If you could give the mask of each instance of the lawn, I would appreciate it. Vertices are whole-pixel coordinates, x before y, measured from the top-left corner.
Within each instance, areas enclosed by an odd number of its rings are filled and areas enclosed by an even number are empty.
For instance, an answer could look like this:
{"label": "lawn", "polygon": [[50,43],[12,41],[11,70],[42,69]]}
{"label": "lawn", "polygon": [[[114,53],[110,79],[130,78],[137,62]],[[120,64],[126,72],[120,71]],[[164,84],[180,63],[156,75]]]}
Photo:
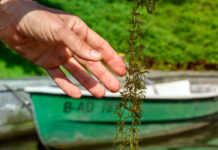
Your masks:
{"label": "lawn", "polygon": [[[146,49],[143,56],[147,67],[151,69],[172,70],[184,70],[188,69],[197,70],[218,70],[218,22],[218,1],[214,0],[210,1],[206,0],[162,0],[157,3],[155,14],[151,15],[146,14],[143,18],[144,22],[144,28],[142,31],[144,38],[143,42],[146,47]],[[128,44],[127,44],[129,35],[128,31],[129,25],[129,16],[132,3],[126,0],[37,0],[42,4],[67,11],[76,15],[83,19],[88,25],[103,37],[108,40],[117,52],[127,53],[126,54],[128,58]],[[19,77],[39,75],[45,75],[45,72],[29,62],[25,60],[10,50],[5,46],[1,44],[0,69],[1,69],[0,78]]]}

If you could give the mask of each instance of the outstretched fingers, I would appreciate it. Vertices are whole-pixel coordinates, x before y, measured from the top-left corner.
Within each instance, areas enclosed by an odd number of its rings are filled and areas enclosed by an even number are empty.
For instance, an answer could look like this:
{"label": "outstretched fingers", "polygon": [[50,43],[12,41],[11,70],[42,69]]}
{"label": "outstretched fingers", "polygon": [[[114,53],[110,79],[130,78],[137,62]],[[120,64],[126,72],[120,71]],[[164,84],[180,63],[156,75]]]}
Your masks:
{"label": "outstretched fingers", "polygon": [[60,68],[56,68],[54,69],[47,69],[47,71],[48,73],[58,86],[68,95],[74,98],[79,98],[81,97],[81,93],[80,89],[73,84],[65,75],[61,70]]}
{"label": "outstretched fingers", "polygon": [[75,56],[76,60],[83,65],[90,71],[92,72],[92,73],[109,91],[114,92],[118,92],[120,88],[120,84],[119,82],[113,74],[99,61],[100,62],[86,61],[81,59]]}
{"label": "outstretched fingers", "polygon": [[80,64],[72,57],[63,65],[64,68],[68,70],[73,77],[83,86],[93,95],[98,98],[100,98],[104,96],[105,95],[105,91],[104,87],[95,80]]}
{"label": "outstretched fingers", "polygon": [[[105,40],[95,32],[91,29],[79,18],[75,16],[71,16],[67,15],[71,23],[68,25],[71,27],[71,31],[80,39],[90,47],[95,50],[100,54],[103,59],[111,69],[111,70],[117,74],[117,75],[122,76],[126,74],[126,66],[122,59],[115,51],[106,40]],[[74,41],[73,40],[71,37],[71,41],[67,42],[69,43]],[[81,58],[83,58],[79,56],[80,55],[76,55],[78,56]],[[67,16],[63,16],[61,17],[65,17]],[[87,55],[91,55],[89,54],[87,53]],[[70,36],[73,37],[73,35]],[[83,52],[85,50],[84,48]],[[66,35],[68,34],[63,34]]]}

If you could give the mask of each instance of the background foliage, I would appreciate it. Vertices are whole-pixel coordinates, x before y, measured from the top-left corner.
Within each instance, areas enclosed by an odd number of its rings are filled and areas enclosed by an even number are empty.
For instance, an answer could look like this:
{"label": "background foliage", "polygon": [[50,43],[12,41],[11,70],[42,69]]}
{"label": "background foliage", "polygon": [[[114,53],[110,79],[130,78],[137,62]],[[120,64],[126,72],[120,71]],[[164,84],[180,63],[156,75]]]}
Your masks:
{"label": "background foliage", "polygon": [[[144,39],[143,43],[147,48],[144,54],[144,60],[146,63],[148,68],[154,69],[171,70],[186,69],[209,70],[218,70],[218,22],[218,0],[159,0],[157,4],[155,13],[152,15],[146,15],[142,18],[145,22],[143,31]],[[124,53],[127,51],[128,47],[127,41],[129,37],[128,29],[130,9],[132,5],[131,0],[37,0],[41,3],[50,7],[64,10],[74,14],[81,18],[93,29],[107,40],[109,41],[116,51]],[[37,75],[44,75],[45,72],[29,62],[18,56],[15,52],[9,51],[5,45],[1,44],[0,67],[1,70],[0,77],[19,77]]]}

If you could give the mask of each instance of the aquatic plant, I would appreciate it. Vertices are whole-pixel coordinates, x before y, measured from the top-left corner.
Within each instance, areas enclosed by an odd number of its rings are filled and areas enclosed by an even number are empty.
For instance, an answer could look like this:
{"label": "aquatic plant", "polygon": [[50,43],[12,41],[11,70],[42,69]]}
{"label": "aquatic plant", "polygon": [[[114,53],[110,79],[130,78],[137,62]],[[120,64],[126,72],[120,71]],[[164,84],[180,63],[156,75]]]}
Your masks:
{"label": "aquatic plant", "polygon": [[[140,19],[143,14],[142,13],[141,9],[143,10],[144,6],[146,6],[148,13],[152,13],[155,8],[155,0],[132,0],[134,3],[131,14],[131,18],[130,22],[131,28],[129,29],[130,37],[128,42],[129,46],[129,52],[130,56],[128,64],[127,73],[125,77],[125,85],[123,91],[121,92],[122,100],[118,107],[116,112],[119,117],[119,122],[118,120],[117,127],[116,142],[119,143],[120,150],[122,150],[128,147],[132,150],[139,150],[138,130],[136,126],[141,124],[140,119],[142,115],[142,111],[141,107],[142,101],[145,97],[145,71],[145,66],[142,60],[142,53],[145,49],[145,46],[141,44],[142,38],[141,31],[144,23]],[[125,122],[131,122],[131,127],[129,128],[125,127]]]}

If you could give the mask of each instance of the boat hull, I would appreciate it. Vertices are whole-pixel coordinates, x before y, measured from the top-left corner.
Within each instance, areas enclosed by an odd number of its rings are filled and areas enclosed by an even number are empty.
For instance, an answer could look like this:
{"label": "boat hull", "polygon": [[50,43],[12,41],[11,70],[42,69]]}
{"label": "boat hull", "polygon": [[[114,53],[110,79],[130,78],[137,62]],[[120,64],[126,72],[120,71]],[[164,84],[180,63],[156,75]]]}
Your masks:
{"label": "boat hull", "polygon": [[[48,146],[63,149],[74,147],[89,145],[94,145],[112,143],[116,133],[116,123],[118,118],[115,112],[117,105],[121,100],[120,98],[110,98],[110,97],[99,99],[87,96],[80,99],[73,99],[67,96],[63,95],[36,93],[32,93],[31,96],[33,103],[34,117],[37,129],[42,142]],[[165,136],[179,133],[203,127],[207,125],[212,121],[217,120],[218,106],[218,102],[214,96],[202,99],[188,99],[184,100],[180,99],[169,99],[157,100],[145,99],[142,105],[143,115],[141,120],[142,124],[138,126],[140,133],[139,138],[149,138]],[[126,121],[127,126],[131,124],[131,120]],[[129,115],[126,111],[124,115]]]}

